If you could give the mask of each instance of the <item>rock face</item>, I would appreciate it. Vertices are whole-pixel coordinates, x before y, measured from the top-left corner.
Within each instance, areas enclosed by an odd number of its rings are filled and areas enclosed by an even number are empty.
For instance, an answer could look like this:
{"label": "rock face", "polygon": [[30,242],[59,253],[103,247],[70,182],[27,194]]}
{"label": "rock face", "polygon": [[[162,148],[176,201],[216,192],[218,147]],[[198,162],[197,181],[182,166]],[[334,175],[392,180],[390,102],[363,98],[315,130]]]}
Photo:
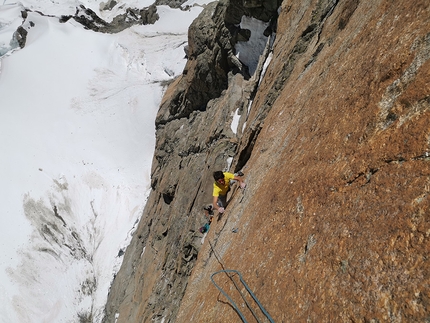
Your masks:
{"label": "rock face", "polygon": [[[229,1],[210,5],[190,29],[189,60],[183,76],[170,85],[162,102],[157,120],[157,144],[153,164],[152,191],[137,231],[125,255],[123,265],[112,285],[106,310],[105,322],[234,322],[264,320],[264,315],[234,273],[213,274],[223,269],[237,270],[274,322],[427,322],[430,317],[430,196],[430,3],[426,1],[362,1],[305,0],[269,4],[265,1]],[[260,80],[261,67],[251,76],[243,64],[234,60],[234,43],[248,32],[232,28],[244,13],[272,23],[266,34],[275,31],[278,4],[280,6],[275,42],[269,56],[270,64]],[[198,229],[205,221],[202,207],[211,201],[211,171],[228,168],[228,157],[232,158],[231,171],[244,170],[247,184],[245,191],[233,189],[230,202],[222,218],[216,215],[204,243]],[[237,132],[230,127],[235,112],[242,114]],[[229,295],[229,299],[211,283],[211,278]]]}

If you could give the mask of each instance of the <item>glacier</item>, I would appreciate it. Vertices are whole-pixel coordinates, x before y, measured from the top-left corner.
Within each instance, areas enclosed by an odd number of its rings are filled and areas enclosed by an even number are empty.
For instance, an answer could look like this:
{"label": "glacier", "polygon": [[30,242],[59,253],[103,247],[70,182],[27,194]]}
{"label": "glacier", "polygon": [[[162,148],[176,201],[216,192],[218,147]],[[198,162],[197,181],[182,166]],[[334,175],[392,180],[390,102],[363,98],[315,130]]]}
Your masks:
{"label": "glacier", "polygon": [[[101,1],[64,1],[60,4],[49,1],[32,0],[19,2],[5,0],[0,7],[0,147],[2,154],[0,172],[0,200],[1,220],[0,243],[2,251],[0,258],[0,300],[1,322],[75,322],[81,320],[101,321],[110,284],[121,263],[123,255],[142,213],[150,188],[150,172],[155,141],[155,118],[166,84],[181,73],[186,62],[184,48],[187,42],[187,28],[208,1],[188,1],[184,6],[191,5],[186,11],[162,6],[156,7],[160,18],[154,25],[134,26],[117,34],[102,34],[85,29],[72,19],[65,23],[59,23],[58,16],[74,13],[76,6],[82,4],[91,9],[108,22],[128,6],[143,7],[150,5],[153,1],[122,1],[110,11],[99,11]],[[28,31],[26,45],[22,50],[13,43],[13,33],[20,24]],[[27,8],[28,15],[25,20],[19,15]]]}

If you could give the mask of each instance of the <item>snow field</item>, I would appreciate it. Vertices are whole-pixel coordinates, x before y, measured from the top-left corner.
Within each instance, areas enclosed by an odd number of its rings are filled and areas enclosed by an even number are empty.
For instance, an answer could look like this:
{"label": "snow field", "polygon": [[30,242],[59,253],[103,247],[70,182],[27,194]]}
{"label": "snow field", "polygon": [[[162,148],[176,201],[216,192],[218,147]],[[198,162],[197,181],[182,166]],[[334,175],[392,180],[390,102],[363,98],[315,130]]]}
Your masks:
{"label": "snow field", "polygon": [[[118,254],[119,250],[125,250],[140,217],[150,188],[150,171],[155,141],[154,121],[163,92],[162,84],[181,73],[185,64],[183,47],[187,44],[187,27],[203,8],[196,6],[188,11],[176,10],[163,6],[158,8],[162,19],[152,26],[135,26],[116,35],[100,34],[86,30],[72,20],[63,24],[58,23],[58,19],[31,12],[24,26],[28,32],[25,49],[10,51],[0,58],[0,147],[2,154],[0,173],[0,198],[2,226],[0,231],[1,263],[0,280],[1,322],[75,322],[77,316],[92,313],[95,322],[100,322],[109,286],[122,261]],[[10,4],[6,1],[6,5],[0,7],[0,21],[10,21],[0,26],[0,42],[10,36],[22,9],[20,4]],[[23,1],[24,5],[51,14],[60,8],[43,1]],[[60,9],[75,7],[76,1],[65,1]]]}

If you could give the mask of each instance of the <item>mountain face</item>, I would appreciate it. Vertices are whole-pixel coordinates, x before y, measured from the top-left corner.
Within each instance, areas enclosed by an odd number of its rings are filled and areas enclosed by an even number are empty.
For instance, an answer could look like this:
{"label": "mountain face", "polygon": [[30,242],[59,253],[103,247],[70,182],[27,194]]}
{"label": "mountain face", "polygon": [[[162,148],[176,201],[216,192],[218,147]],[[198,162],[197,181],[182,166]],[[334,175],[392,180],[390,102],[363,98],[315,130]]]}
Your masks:
{"label": "mountain face", "polygon": [[[182,76],[175,80],[167,89],[157,117],[157,142],[152,168],[152,190],[139,226],[126,252],[122,266],[111,287],[104,322],[233,322],[263,320],[265,313],[275,322],[427,322],[430,316],[430,266],[428,262],[430,230],[430,3],[426,1],[355,0],[351,1],[316,0],[302,1],[231,1],[211,3],[189,29],[188,62]],[[233,187],[229,204],[223,216],[216,214],[206,237],[197,230],[206,222],[203,207],[212,201],[212,172],[216,170],[244,171],[247,185],[245,191]],[[245,20],[259,22],[266,28],[256,37],[268,46],[261,47],[259,64],[245,63],[246,51],[238,52],[260,29],[243,27]],[[244,281],[252,293],[245,291]],[[253,43],[247,50],[259,47]]]}

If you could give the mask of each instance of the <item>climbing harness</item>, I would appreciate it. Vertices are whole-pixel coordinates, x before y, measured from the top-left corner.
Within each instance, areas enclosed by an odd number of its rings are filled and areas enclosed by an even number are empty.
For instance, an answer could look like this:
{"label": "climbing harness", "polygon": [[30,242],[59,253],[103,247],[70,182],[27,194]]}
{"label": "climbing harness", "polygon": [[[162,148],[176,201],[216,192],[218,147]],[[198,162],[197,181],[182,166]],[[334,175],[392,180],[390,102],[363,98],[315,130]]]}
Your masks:
{"label": "climbing harness", "polygon": [[[221,287],[216,284],[213,278],[216,275],[220,273],[226,273],[228,277],[231,279],[231,277],[227,274],[230,273],[236,273],[239,277],[240,281],[242,284],[246,289],[249,294],[257,304],[264,315],[268,318],[271,323],[275,323],[271,317],[268,312],[267,312],[248,286],[243,279],[241,273],[235,270],[225,269],[226,270],[221,270],[216,272],[211,275],[211,280],[212,282],[215,286],[230,302],[244,323],[248,323],[247,322],[243,314],[235,303]],[[251,308],[242,295],[242,297],[249,308],[258,322],[260,322],[259,321],[255,314],[252,310]],[[236,287],[240,293],[239,288]]]}

